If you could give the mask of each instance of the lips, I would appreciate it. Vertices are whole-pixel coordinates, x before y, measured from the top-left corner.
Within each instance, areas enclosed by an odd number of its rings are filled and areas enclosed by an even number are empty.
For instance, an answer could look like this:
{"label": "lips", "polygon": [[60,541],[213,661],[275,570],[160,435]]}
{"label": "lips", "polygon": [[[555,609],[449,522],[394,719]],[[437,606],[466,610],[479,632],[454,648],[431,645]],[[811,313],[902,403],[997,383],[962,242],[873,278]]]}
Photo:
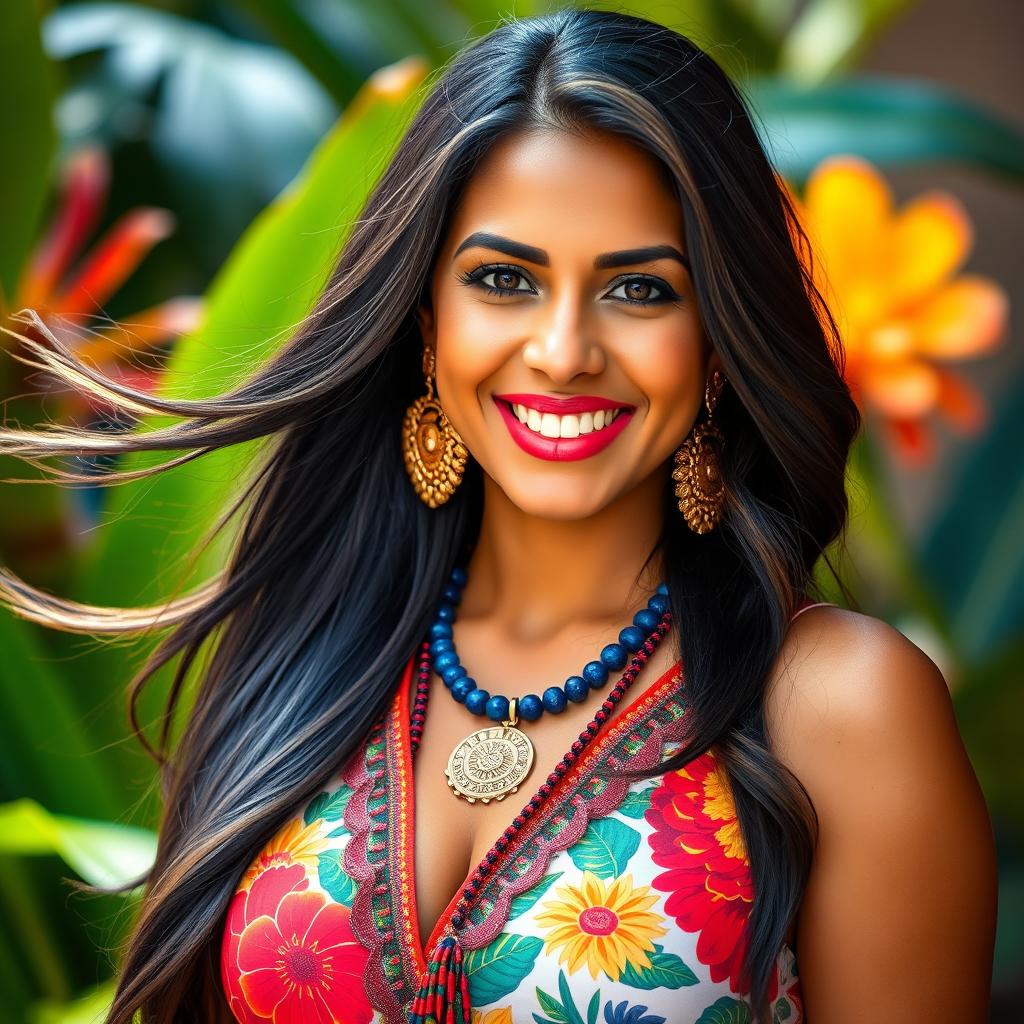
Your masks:
{"label": "lips", "polygon": [[[627,426],[635,412],[635,408],[606,398],[594,396],[574,396],[564,399],[557,399],[531,394],[504,394],[492,396],[512,438],[522,450],[535,457],[550,461],[573,461],[593,456],[608,447]],[[570,416],[578,420],[589,432],[579,429],[579,435],[570,437],[547,437],[522,423],[513,409],[513,405],[523,406],[548,420],[550,430],[555,424],[551,422],[555,417]],[[596,428],[595,423],[604,421],[606,417],[612,421],[607,425]],[[579,425],[575,424],[569,429],[578,429]]]}

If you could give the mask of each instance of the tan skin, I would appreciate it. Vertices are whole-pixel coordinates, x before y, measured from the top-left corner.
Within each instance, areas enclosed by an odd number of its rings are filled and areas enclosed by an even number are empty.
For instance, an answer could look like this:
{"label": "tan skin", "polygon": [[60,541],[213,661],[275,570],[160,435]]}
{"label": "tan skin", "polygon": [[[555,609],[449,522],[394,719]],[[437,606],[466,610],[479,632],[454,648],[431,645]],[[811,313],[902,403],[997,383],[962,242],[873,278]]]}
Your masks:
{"label": "tan skin", "polygon": [[[686,251],[681,210],[647,154],[615,136],[597,132],[581,137],[554,132],[504,139],[477,170],[459,204],[433,273],[430,302],[418,311],[424,343],[436,350],[438,393],[447,414],[484,472],[485,499],[480,540],[472,558],[455,633],[460,657],[483,688],[508,695],[537,692],[575,672],[624,625],[658,583],[660,564],[634,582],[661,529],[661,494],[670,459],[698,416],[709,374],[720,366],[703,333],[692,282],[684,264],[665,258],[595,271],[598,254],[658,244]],[[964,1024],[986,1021],[995,913],[995,861],[988,813],[958,734],[945,682],[935,665],[898,631],[868,616],[829,607],[810,610],[793,622],[770,680],[765,708],[774,750],[808,790],[820,818],[820,836],[808,889],[790,941],[795,945],[810,1024],[892,1021]],[[415,776],[417,907],[423,941],[460,886],[530,793],[473,806],[450,793],[443,771],[453,746],[482,723],[452,700],[436,677]],[[491,397],[502,392],[606,396],[638,409],[623,433],[599,454],[567,463],[532,457],[515,445]],[[594,713],[592,701],[526,725],[541,772],[557,762]],[[487,232],[544,250],[547,264],[480,245],[454,252],[474,232]],[[673,663],[672,644],[665,642],[615,712],[617,716]],[[495,263],[513,265],[485,276],[484,283],[516,291],[504,298],[458,276]],[[679,298],[661,304],[648,301],[670,290]]]}

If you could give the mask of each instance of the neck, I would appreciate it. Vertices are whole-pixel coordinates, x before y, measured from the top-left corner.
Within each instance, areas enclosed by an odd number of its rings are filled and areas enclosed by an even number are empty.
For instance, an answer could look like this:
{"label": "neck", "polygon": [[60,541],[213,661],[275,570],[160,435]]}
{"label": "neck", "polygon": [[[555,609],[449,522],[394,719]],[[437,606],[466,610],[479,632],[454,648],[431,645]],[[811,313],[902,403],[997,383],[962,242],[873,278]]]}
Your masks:
{"label": "neck", "polygon": [[660,551],[655,553],[645,570],[644,563],[659,541],[663,523],[663,482],[656,474],[594,515],[584,519],[554,520],[523,513],[486,474],[480,536],[468,566],[468,581],[460,607],[470,616],[487,616],[506,636],[530,643],[541,642],[578,622],[623,623],[651,595],[663,577]]}

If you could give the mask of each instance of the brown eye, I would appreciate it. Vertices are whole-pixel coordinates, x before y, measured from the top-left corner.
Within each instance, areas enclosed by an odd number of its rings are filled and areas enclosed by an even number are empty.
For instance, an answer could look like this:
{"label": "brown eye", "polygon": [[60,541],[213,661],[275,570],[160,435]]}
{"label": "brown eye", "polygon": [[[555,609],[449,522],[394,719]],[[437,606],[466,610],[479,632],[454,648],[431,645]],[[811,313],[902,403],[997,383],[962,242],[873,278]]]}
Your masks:
{"label": "brown eye", "polygon": [[633,301],[645,301],[650,298],[650,294],[652,286],[649,282],[639,280],[635,280],[628,283],[625,287],[625,296]]}
{"label": "brown eye", "polygon": [[653,279],[645,277],[631,277],[620,281],[608,296],[630,304],[646,306],[653,306],[677,300],[679,297],[670,286],[659,279]]}
{"label": "brown eye", "polygon": [[493,282],[494,286],[502,290],[517,290],[518,283],[522,280],[522,275],[512,270],[499,270],[493,272]]}

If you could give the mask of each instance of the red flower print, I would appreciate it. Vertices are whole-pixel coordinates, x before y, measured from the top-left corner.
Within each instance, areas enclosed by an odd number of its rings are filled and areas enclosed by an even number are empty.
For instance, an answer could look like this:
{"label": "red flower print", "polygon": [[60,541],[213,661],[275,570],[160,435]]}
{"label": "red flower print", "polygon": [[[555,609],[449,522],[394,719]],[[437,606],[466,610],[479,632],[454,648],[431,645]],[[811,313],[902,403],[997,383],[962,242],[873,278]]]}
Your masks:
{"label": "red flower print", "polygon": [[[743,974],[742,963],[747,944],[746,926],[753,894],[749,862],[726,773],[709,751],[678,771],[666,773],[660,786],[654,791],[645,819],[654,827],[649,837],[654,864],[670,869],[654,878],[653,888],[669,893],[664,908],[686,932],[699,932],[696,949],[697,959],[708,967],[713,982],[728,979],[733,992],[748,993],[750,980]],[[777,982],[773,971],[768,999],[776,996]]]}
{"label": "red flower print", "polygon": [[[238,940],[237,963],[240,974],[238,984],[248,1008],[260,1019],[271,1019],[274,1024],[369,1024],[374,1013],[364,993],[363,976],[369,953],[357,942],[350,926],[348,908],[328,900],[322,892],[298,889],[286,893],[271,913],[264,912],[254,918],[247,907],[247,923]],[[273,868],[258,877],[248,895],[251,901],[259,884],[269,875],[296,868]],[[253,1018],[241,1018],[245,1024]]]}
{"label": "red flower print", "polygon": [[221,976],[226,999],[233,1014],[240,1024],[258,1024],[268,1019],[256,1015],[249,1006],[240,985],[240,974],[238,966],[238,950],[242,934],[249,923],[263,915],[273,915],[284,896],[290,892],[307,890],[309,885],[304,868],[300,863],[295,865],[272,867],[262,872],[248,889],[240,889],[233,898],[229,908],[223,939],[221,959]]}

